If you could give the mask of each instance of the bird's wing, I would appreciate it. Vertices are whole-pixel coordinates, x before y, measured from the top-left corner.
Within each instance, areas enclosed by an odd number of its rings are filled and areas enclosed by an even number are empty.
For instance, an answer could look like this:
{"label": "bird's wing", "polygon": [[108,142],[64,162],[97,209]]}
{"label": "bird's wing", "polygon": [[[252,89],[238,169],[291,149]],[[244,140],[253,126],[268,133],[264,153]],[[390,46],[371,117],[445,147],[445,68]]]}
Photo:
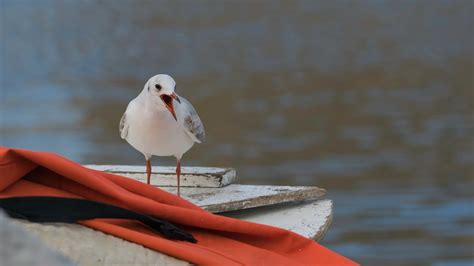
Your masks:
{"label": "bird's wing", "polygon": [[199,143],[203,142],[205,139],[205,134],[204,127],[196,111],[190,102],[184,98],[180,97],[182,107],[183,105],[183,110],[184,130],[192,140]]}
{"label": "bird's wing", "polygon": [[128,125],[126,113],[125,111],[120,121],[119,127],[120,135],[122,139],[126,139],[128,135],[129,123]]}

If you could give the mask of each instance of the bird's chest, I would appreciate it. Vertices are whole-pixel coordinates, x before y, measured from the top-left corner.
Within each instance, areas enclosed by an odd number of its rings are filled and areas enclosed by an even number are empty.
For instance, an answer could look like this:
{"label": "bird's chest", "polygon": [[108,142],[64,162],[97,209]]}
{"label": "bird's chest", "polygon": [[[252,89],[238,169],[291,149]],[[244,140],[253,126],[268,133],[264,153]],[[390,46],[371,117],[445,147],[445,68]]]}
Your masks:
{"label": "bird's chest", "polygon": [[130,124],[127,141],[138,150],[149,155],[168,156],[178,155],[182,154],[192,146],[192,143],[180,125],[171,115],[168,110],[151,110],[153,111],[143,110],[130,113]]}
{"label": "bird's chest", "polygon": [[153,135],[155,137],[165,137],[171,135],[175,133],[180,129],[179,125],[172,117],[170,113],[166,110],[162,111],[150,111],[136,112],[133,118],[133,123],[130,124],[132,130],[139,134],[143,134],[149,136]]}

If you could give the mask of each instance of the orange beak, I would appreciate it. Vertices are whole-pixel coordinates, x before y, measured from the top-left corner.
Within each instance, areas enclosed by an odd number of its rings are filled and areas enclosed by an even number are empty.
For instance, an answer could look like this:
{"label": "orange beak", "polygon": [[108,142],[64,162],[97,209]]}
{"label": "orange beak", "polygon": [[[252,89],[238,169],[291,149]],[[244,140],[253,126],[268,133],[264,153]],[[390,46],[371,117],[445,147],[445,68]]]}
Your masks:
{"label": "orange beak", "polygon": [[174,109],[173,103],[173,99],[177,101],[179,103],[181,103],[179,98],[174,92],[170,95],[166,95],[164,94],[160,96],[160,97],[165,104],[166,107],[170,112],[175,120],[177,121],[177,118]]}

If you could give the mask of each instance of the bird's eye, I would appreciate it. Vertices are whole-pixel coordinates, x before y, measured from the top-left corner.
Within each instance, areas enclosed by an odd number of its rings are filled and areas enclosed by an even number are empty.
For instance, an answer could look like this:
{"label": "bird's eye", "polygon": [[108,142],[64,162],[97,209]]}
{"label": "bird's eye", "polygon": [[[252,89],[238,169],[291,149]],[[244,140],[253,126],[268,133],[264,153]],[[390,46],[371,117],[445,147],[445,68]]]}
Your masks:
{"label": "bird's eye", "polygon": [[160,86],[162,85],[156,84],[155,87],[156,89],[161,90],[162,87]]}

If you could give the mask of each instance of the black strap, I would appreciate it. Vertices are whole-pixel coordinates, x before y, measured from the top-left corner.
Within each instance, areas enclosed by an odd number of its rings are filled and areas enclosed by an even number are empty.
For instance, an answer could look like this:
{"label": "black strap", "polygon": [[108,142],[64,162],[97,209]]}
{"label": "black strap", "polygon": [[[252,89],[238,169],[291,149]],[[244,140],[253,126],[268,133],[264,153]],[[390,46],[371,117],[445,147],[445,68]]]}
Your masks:
{"label": "black strap", "polygon": [[13,197],[9,198],[0,198],[0,206],[10,217],[14,218],[23,219],[38,223],[49,222],[75,223],[78,221],[99,218],[108,218],[131,219],[140,221],[169,239],[180,240],[196,243],[197,241],[191,234],[166,221],[161,220],[122,208],[115,206],[94,201],[81,199],[54,197]]}

